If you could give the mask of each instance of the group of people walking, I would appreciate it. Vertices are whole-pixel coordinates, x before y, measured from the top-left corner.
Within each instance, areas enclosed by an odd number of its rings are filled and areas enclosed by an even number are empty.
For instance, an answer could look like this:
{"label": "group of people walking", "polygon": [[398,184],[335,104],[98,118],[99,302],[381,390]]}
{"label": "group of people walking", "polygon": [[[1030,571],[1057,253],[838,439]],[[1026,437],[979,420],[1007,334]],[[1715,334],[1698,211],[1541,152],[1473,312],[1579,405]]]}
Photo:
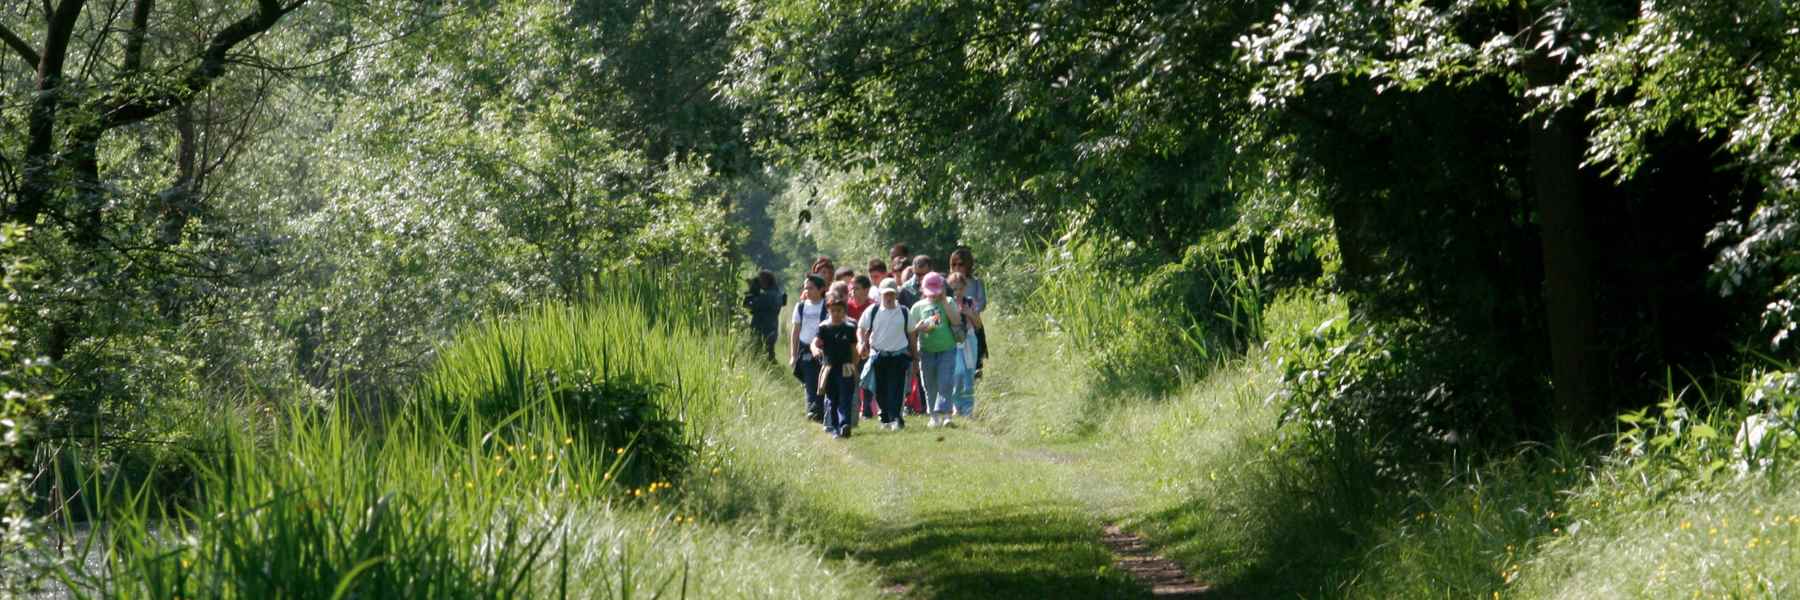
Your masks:
{"label": "group of people walking", "polygon": [[[952,426],[953,417],[972,415],[975,403],[975,384],[988,349],[981,315],[987,304],[986,289],[975,275],[974,254],[966,247],[951,252],[946,272],[928,255],[911,255],[906,244],[894,244],[886,262],[874,258],[860,274],[850,267],[837,268],[830,257],[817,258],[802,281],[800,299],[791,309],[787,350],[789,367],[803,387],[807,416],[836,438],[849,438],[859,419],[879,418],[883,430],[904,429],[907,414],[928,413],[930,427]],[[766,354],[772,359],[779,334],[779,312],[787,300],[772,274],[764,270],[754,281],[744,302]]]}

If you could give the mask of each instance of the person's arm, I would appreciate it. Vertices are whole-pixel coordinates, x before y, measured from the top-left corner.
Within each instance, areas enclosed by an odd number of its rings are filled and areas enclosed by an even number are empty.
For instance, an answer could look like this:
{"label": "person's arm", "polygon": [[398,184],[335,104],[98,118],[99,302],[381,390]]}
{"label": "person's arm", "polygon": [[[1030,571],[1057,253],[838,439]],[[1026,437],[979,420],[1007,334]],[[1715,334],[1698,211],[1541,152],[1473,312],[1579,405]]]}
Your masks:
{"label": "person's arm", "polygon": [[[984,312],[988,301],[983,281],[979,279],[971,278],[970,287],[970,296],[975,302],[975,312],[978,314]],[[977,319],[977,327],[979,327],[979,319]]]}
{"label": "person's arm", "polygon": [[811,351],[814,357],[822,357],[824,354],[824,335],[816,335],[811,345]]}
{"label": "person's arm", "polygon": [[[859,355],[865,357],[872,353],[869,345],[872,332],[872,318],[866,319],[859,319],[856,330],[857,334],[857,351]],[[865,317],[869,317],[876,307],[871,307],[863,313]]]}
{"label": "person's arm", "polygon": [[962,325],[961,308],[954,300],[940,301],[939,307],[941,312],[947,314],[950,325],[954,328],[960,329]]}
{"label": "person's arm", "polygon": [[913,326],[909,330],[909,334],[916,335],[922,332],[928,331],[934,327],[934,326],[930,320],[926,318],[919,318],[913,322]]}
{"label": "person's arm", "polygon": [[794,318],[792,322],[791,332],[789,338],[789,361],[790,368],[795,363],[799,355],[799,335],[801,331],[801,321],[800,317],[801,305],[796,305]]}

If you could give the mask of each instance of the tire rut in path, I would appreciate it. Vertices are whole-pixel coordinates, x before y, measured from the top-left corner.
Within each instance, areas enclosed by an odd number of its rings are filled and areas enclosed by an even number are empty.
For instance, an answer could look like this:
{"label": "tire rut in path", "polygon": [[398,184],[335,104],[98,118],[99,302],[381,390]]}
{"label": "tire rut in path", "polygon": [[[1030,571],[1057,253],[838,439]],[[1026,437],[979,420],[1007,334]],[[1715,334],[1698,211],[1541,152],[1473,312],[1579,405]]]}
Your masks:
{"label": "tire rut in path", "polygon": [[1117,558],[1115,565],[1128,573],[1136,580],[1150,589],[1153,597],[1163,599],[1181,599],[1212,598],[1211,587],[1194,581],[1180,565],[1164,557],[1154,554],[1145,542],[1138,536],[1125,532],[1116,524],[1108,524],[1103,529],[1102,542],[1111,549]]}

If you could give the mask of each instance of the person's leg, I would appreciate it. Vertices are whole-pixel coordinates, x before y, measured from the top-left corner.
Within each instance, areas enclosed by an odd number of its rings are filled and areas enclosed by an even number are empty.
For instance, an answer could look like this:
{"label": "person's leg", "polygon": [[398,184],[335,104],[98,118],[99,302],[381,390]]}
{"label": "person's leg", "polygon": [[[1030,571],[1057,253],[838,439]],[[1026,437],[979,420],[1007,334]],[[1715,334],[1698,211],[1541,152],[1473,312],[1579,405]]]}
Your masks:
{"label": "person's leg", "polygon": [[904,420],[901,409],[902,400],[906,390],[906,378],[911,362],[907,355],[882,357],[875,359],[876,395],[880,406],[882,422],[903,426]]}
{"label": "person's leg", "polygon": [[975,368],[971,365],[975,365],[979,351],[979,340],[974,336],[970,336],[965,343],[965,347],[959,350],[963,368],[958,378],[955,399],[955,412],[961,416],[968,416],[972,414],[974,404]]}
{"label": "person's leg", "polygon": [[821,391],[818,387],[820,365],[811,355],[803,355],[800,360],[802,384],[806,394],[806,409],[808,418],[816,422],[823,420],[824,410]]}
{"label": "person's leg", "polygon": [[[855,392],[862,415],[865,420],[874,418],[877,405],[875,394],[871,391],[862,387],[859,380]],[[860,374],[864,365],[859,363],[857,371]],[[872,357],[864,360],[876,360]]]}
{"label": "person's leg", "polygon": [[975,338],[978,343],[978,351],[975,364],[975,373],[978,378],[981,374],[986,359],[989,355],[989,349],[988,340],[985,333],[985,327],[975,329]]}
{"label": "person's leg", "polygon": [[951,396],[954,384],[955,353],[951,351],[924,354],[922,369],[922,386],[926,403],[934,417],[947,417],[952,409]]}
{"label": "person's leg", "polygon": [[779,337],[777,334],[766,334],[763,338],[764,349],[766,358],[771,362],[775,361],[774,354],[775,346]]}
{"label": "person's leg", "polygon": [[906,408],[914,414],[925,414],[929,412],[928,408],[924,401],[920,376],[921,369],[919,364],[913,363],[908,366],[905,384],[904,382]]}
{"label": "person's leg", "polygon": [[853,393],[855,378],[846,377],[834,371],[829,377],[828,385],[826,426],[835,434],[841,436],[849,435],[853,427],[856,414],[855,397]]}

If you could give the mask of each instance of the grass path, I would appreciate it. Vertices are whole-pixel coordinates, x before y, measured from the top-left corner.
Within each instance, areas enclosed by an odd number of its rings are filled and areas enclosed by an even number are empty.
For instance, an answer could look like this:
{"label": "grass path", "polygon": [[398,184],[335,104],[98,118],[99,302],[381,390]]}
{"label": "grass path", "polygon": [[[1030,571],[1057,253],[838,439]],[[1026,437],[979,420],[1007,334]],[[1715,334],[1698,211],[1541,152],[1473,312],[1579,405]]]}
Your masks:
{"label": "grass path", "polygon": [[1108,510],[1099,500],[1113,495],[1087,458],[1051,447],[1029,447],[997,435],[976,422],[959,421],[956,429],[930,429],[917,425],[897,433],[866,426],[848,441],[821,439],[827,464],[820,465],[826,485],[862,491],[837,497],[863,506],[846,506],[841,533],[827,542],[833,551],[873,566],[885,576],[884,587],[909,597],[952,598],[1033,598],[1056,597],[1127,598],[1150,597],[1149,591],[1113,565],[1115,557],[1101,539]]}
{"label": "grass path", "polygon": [[[1199,386],[1219,393],[1194,395],[1193,402],[1120,404],[1096,397],[1078,357],[1045,351],[1054,347],[1028,328],[999,324],[999,344],[977,393],[979,419],[958,419],[956,429],[929,429],[924,418],[913,418],[904,432],[881,431],[877,422],[864,421],[849,440],[832,439],[802,417],[798,391],[784,369],[774,368],[747,395],[717,446],[728,474],[708,496],[719,503],[708,509],[731,514],[761,514],[767,527],[793,532],[834,559],[847,559],[858,568],[831,573],[874,572],[877,580],[852,587],[887,591],[890,598],[1152,598],[1152,590],[1126,569],[1172,566],[1139,540],[1131,552],[1115,552],[1120,534],[1107,535],[1109,525],[1149,534],[1144,518],[1168,506],[1168,494],[1187,495],[1164,480],[1193,481],[1195,468],[1186,459],[1202,455],[1209,461],[1230,445],[1220,438],[1235,418],[1262,419],[1238,406],[1252,395],[1258,406],[1264,391],[1241,392],[1261,371],[1240,368]],[[1172,581],[1163,573],[1145,581],[1168,588]]]}

